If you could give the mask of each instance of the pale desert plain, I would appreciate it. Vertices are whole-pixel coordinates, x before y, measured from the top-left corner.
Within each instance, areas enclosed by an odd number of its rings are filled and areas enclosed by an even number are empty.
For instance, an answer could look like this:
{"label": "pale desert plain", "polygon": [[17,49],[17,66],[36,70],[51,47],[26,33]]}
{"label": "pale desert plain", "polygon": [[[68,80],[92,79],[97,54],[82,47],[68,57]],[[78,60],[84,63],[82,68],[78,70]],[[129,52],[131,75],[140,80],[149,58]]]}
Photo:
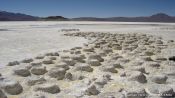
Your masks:
{"label": "pale desert plain", "polygon": [[0,22],[0,98],[174,98],[175,94],[175,62],[173,56],[175,56],[175,23],[165,23],[143,22],[91,22],[84,21],[80,22],[70,21],[61,22],[55,21],[32,21],[30,22]]}

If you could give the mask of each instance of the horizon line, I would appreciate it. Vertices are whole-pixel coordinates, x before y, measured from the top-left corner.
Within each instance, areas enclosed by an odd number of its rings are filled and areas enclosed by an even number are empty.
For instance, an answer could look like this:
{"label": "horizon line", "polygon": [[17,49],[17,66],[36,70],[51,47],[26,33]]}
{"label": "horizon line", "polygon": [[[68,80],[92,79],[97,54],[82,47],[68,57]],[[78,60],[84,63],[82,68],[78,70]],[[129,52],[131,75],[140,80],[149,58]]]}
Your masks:
{"label": "horizon line", "polygon": [[108,16],[104,17],[92,16],[83,16],[71,17],[67,17],[63,15],[51,15],[43,16],[33,15],[25,13],[17,12],[6,11],[0,10],[0,12],[5,12],[17,14],[23,14],[36,17],[43,18],[53,16],[61,16],[65,18],[107,18],[120,17],[129,17],[127,18],[132,17],[130,18],[135,17],[147,17],[158,14],[164,14],[170,16],[175,17],[175,16],[168,14],[165,12],[161,12],[153,13],[149,15],[143,15],[137,16],[139,15],[135,16],[110,16],[106,17]]}

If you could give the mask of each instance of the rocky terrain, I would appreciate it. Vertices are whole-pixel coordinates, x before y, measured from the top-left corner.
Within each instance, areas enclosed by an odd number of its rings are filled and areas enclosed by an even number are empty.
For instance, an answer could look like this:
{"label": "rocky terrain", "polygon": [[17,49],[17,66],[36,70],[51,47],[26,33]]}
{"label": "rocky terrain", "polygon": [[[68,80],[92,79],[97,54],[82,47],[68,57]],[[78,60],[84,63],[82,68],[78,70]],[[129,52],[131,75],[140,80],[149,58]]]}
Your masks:
{"label": "rocky terrain", "polygon": [[9,62],[6,67],[0,69],[0,98],[174,98],[175,94],[175,61],[174,63],[175,57],[170,57],[166,54],[169,48],[174,48],[175,44],[173,40],[164,40],[160,37],[155,36],[151,35],[134,33],[124,34],[98,33],[100,32],[78,32],[74,33],[65,33],[64,36],[83,37],[90,41],[82,47],[75,47],[69,50],[64,50],[56,52],[47,53],[42,55],[39,55],[33,58],[26,58],[20,61]]}

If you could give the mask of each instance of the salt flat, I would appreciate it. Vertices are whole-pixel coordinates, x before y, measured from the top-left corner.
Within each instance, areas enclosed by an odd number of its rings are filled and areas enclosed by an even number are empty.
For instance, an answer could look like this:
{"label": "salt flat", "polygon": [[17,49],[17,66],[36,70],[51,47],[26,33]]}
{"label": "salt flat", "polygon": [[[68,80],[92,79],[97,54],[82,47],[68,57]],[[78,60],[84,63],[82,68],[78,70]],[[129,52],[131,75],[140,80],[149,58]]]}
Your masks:
{"label": "salt flat", "polygon": [[2,66],[6,64],[10,61],[19,60],[25,58],[32,57],[41,53],[47,52],[50,51],[55,51],[64,49],[68,49],[72,47],[79,46],[83,45],[82,44],[87,42],[85,39],[81,38],[77,38],[62,36],[63,32],[58,32],[62,29],[80,29],[80,31],[99,31],[115,33],[144,33],[151,34],[159,36],[161,36],[165,39],[174,39],[175,37],[175,24],[173,23],[159,23],[129,22],[56,22],[46,21],[48,22],[40,21],[37,21],[33,22],[0,22],[0,66]]}
{"label": "salt flat", "polygon": [[[174,98],[175,94],[175,61],[174,53],[175,46],[174,35],[175,24],[165,23],[150,23],[102,22],[43,22],[2,22],[0,29],[0,46],[1,44],[0,53],[0,62],[2,65],[0,69],[0,97],[5,98],[71,98],[135,98],[136,95],[139,98],[160,98],[169,97]],[[69,30],[75,30],[73,31],[67,31]],[[7,66],[2,66],[7,64]],[[67,50],[62,51],[63,49]]]}

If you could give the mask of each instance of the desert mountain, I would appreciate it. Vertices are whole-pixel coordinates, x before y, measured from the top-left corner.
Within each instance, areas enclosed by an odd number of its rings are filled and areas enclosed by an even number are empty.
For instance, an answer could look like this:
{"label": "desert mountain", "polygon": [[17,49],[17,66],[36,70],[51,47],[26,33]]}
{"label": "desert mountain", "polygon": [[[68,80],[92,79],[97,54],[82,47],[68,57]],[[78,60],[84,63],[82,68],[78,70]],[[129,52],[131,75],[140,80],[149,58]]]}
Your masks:
{"label": "desert mountain", "polygon": [[161,13],[157,13],[159,14],[155,14],[151,16],[137,17],[116,17],[102,18],[90,17],[86,17],[74,18],[71,20],[78,21],[112,21],[127,22],[175,22],[175,17],[167,15],[168,14]]}
{"label": "desert mountain", "polygon": [[170,16],[166,14],[162,13],[155,14],[151,16],[134,17],[115,17],[103,18],[91,17],[87,17],[71,18],[66,18],[62,16],[55,16],[41,17],[37,17],[29,15],[19,13],[15,13],[3,11],[0,11],[0,21],[110,21],[127,22],[175,22],[175,18],[174,16]]}
{"label": "desert mountain", "polygon": [[4,11],[0,11],[0,21],[35,21],[39,19],[38,17],[28,15],[19,13],[13,13]]}

